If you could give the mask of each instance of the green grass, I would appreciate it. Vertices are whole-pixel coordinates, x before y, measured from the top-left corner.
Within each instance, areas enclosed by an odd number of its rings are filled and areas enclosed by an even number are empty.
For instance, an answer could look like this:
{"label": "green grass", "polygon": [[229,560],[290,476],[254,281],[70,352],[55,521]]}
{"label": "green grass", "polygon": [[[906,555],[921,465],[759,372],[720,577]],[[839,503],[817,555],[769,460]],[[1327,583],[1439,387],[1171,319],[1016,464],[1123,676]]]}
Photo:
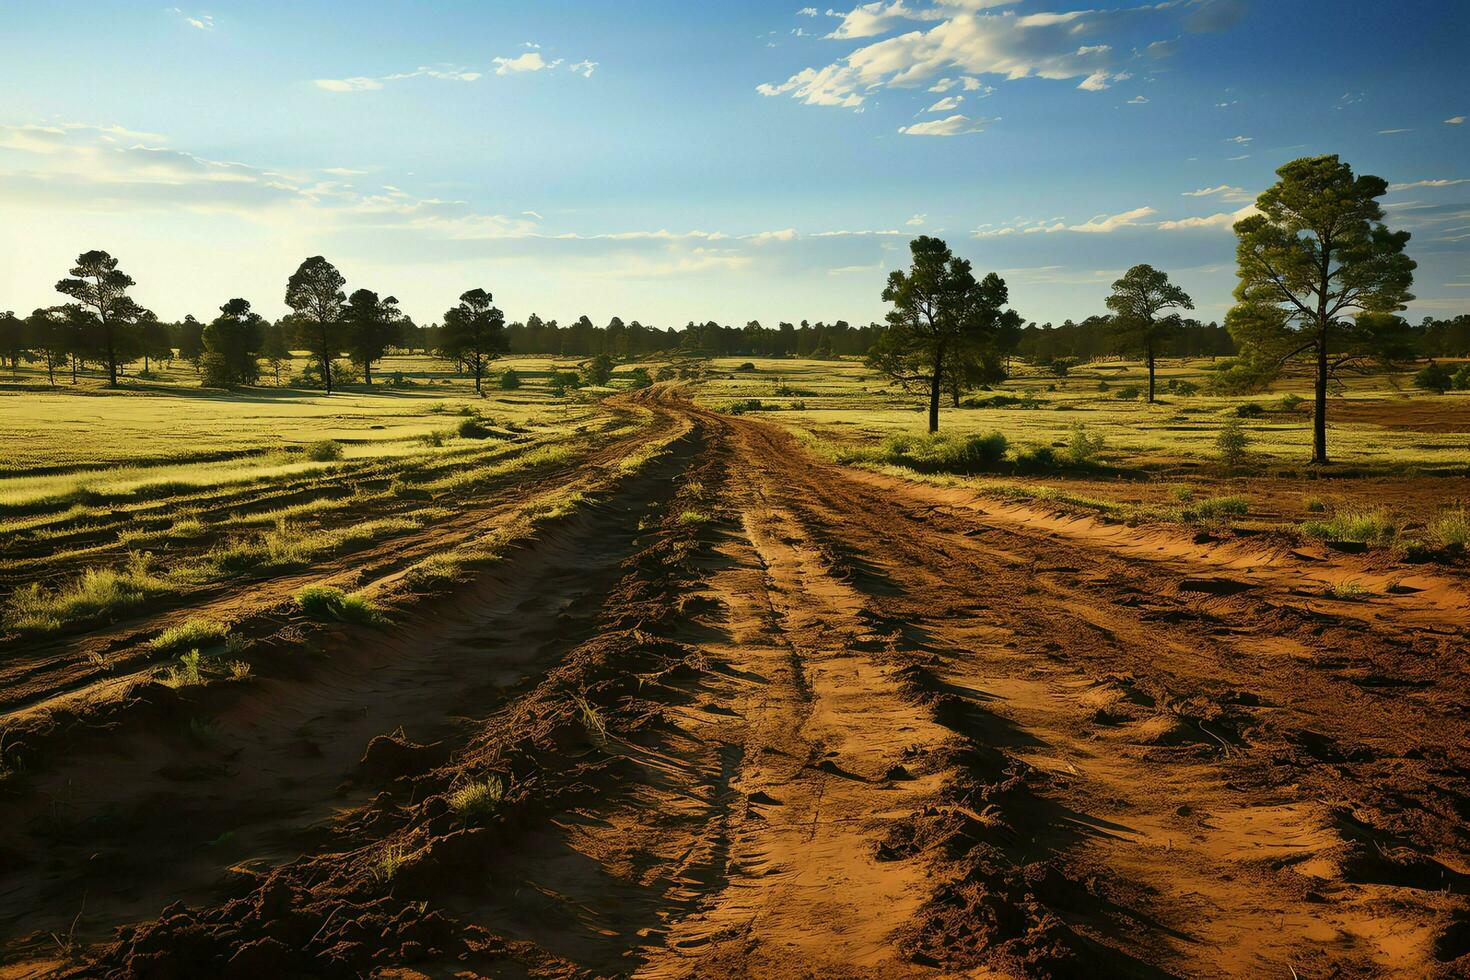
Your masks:
{"label": "green grass", "polygon": [[1385,543],[1391,541],[1398,532],[1398,527],[1383,507],[1363,510],[1346,510],[1340,511],[1323,520],[1304,521],[1300,528],[1305,535],[1325,540],[1370,543]]}
{"label": "green grass", "polygon": [[336,587],[320,585],[310,585],[298,590],[294,597],[295,603],[300,610],[312,618],[321,621],[339,621],[356,623],[364,625],[377,625],[383,623],[386,617],[381,609],[369,600],[356,593],[348,593]]}
{"label": "green grass", "polygon": [[7,627],[18,632],[41,634],[55,632],[74,624],[110,618],[132,610],[157,597],[176,591],[174,584],[154,574],[149,556],[132,552],[126,566],[119,568],[90,568],[70,583],[49,592],[36,582],[20,588],[11,597],[3,619]]}
{"label": "green grass", "polygon": [[679,523],[688,526],[695,526],[705,524],[711,520],[711,516],[707,513],[693,509],[686,509],[679,514],[677,519]]}
{"label": "green grass", "polygon": [[499,777],[492,776],[485,780],[471,783],[454,790],[448,797],[448,802],[452,810],[468,824],[481,824],[489,820],[497,811],[505,795],[505,785]]}
{"label": "green grass", "polygon": [[1470,516],[1465,509],[1461,508],[1443,512],[1430,523],[1430,532],[1437,544],[1442,547],[1464,549],[1470,546]]}
{"label": "green grass", "polygon": [[192,618],[181,624],[167,629],[149,643],[152,649],[160,653],[173,653],[183,650],[199,650],[214,647],[230,647],[232,638],[227,626],[214,620],[202,618]]}

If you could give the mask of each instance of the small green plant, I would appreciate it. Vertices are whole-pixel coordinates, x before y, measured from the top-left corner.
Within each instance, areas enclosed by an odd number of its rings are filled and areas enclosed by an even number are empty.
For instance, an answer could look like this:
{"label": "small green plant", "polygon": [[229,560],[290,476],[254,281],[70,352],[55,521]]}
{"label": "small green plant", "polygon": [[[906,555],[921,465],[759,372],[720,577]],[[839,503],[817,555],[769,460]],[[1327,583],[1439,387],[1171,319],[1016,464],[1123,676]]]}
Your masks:
{"label": "small green plant", "polygon": [[1216,438],[1216,448],[1222,464],[1229,469],[1236,469],[1246,461],[1249,444],[1249,438],[1239,418],[1233,418],[1225,422]]}
{"label": "small green plant", "polygon": [[1311,513],[1325,513],[1327,509],[1327,505],[1320,497],[1312,496],[1305,496],[1303,499],[1303,507],[1306,512]]}
{"label": "small green plant", "polygon": [[1105,447],[1105,440],[1101,434],[1089,435],[1085,425],[1081,423],[1074,423],[1071,429],[1071,434],[1064,451],[1068,461],[1077,466],[1084,466],[1093,463]]}
{"label": "small green plant", "polygon": [[1442,512],[1431,522],[1430,531],[1435,541],[1442,547],[1447,548],[1464,549],[1470,546],[1470,516],[1464,508]]}
{"label": "small green plant", "polygon": [[492,776],[485,780],[471,783],[461,787],[450,794],[448,802],[452,810],[456,813],[468,824],[480,824],[485,822],[496,813],[504,797],[505,785],[498,776]]}
{"label": "small green plant", "polygon": [[207,618],[192,618],[183,623],[166,629],[149,643],[156,652],[168,654],[191,648],[196,650],[219,646],[229,646],[232,638],[226,625]]}
{"label": "small green plant", "polygon": [[344,454],[343,445],[333,440],[322,440],[309,444],[303,452],[307,459],[316,462],[327,462],[341,460]]}
{"label": "small green plant", "polygon": [[520,388],[522,384],[522,380],[520,374],[513,369],[508,369],[501,373],[498,379],[498,387],[502,390],[516,390]]}
{"label": "small green plant", "polygon": [[688,526],[697,526],[708,522],[711,518],[709,514],[693,509],[686,509],[679,514],[678,519],[679,523]]}
{"label": "small green plant", "polygon": [[1141,388],[1137,385],[1126,385],[1115,392],[1113,397],[1118,400],[1135,400],[1141,395]]}
{"label": "small green plant", "polygon": [[379,883],[387,883],[392,881],[407,858],[406,848],[400,844],[384,846],[370,865],[371,874]]}
{"label": "small green plant", "polygon": [[581,722],[592,742],[600,746],[605,746],[608,740],[606,723],[599,709],[584,697],[576,696],[574,700],[579,712]]}
{"label": "small green plant", "polygon": [[420,441],[426,446],[434,448],[438,448],[444,446],[444,434],[438,431],[434,431],[420,437]]}
{"label": "small green plant", "polygon": [[250,664],[244,661],[238,660],[231,660],[227,665],[228,670],[231,678],[235,680],[244,680],[248,678],[251,670]]}
{"label": "small green plant", "polygon": [[1346,600],[1358,600],[1366,597],[1372,593],[1359,583],[1352,581],[1345,581],[1332,584],[1327,590],[1328,594],[1335,598]]}
{"label": "small green plant", "polygon": [[1279,406],[1281,411],[1286,412],[1293,412],[1305,401],[1302,397],[1294,393],[1287,393],[1280,398]]}
{"label": "small green plant", "polygon": [[1249,503],[1246,498],[1238,496],[1222,496],[1204,499],[1194,508],[1199,517],[1203,519],[1215,519],[1230,516],[1242,516],[1249,512]]}
{"label": "small green plant", "polygon": [[180,655],[178,666],[170,667],[164,677],[163,682],[168,686],[175,689],[187,686],[203,684],[205,680],[202,670],[202,656],[198,650],[193,650]]}
{"label": "small green plant", "polygon": [[1186,503],[1194,499],[1195,494],[1195,490],[1192,486],[1184,485],[1173,487],[1171,492],[1174,499],[1181,503]]}
{"label": "small green plant", "polygon": [[370,625],[380,624],[384,617],[381,609],[370,601],[356,593],[347,593],[338,588],[321,585],[309,585],[298,591],[295,596],[296,605],[309,616],[318,620],[335,620]]}
{"label": "small green plant", "polygon": [[1385,543],[1393,539],[1399,529],[1383,508],[1369,510],[1339,511],[1326,520],[1315,520],[1304,522],[1301,527],[1303,533],[1323,540],[1374,543]]}

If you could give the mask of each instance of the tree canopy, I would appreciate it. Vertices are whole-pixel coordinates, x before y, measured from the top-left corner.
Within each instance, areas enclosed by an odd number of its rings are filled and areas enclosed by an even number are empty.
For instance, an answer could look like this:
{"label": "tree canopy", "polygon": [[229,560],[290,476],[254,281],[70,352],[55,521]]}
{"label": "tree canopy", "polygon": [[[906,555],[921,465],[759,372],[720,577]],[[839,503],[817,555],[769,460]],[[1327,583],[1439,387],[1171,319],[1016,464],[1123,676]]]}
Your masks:
{"label": "tree canopy", "polygon": [[1148,377],[1147,401],[1152,404],[1155,399],[1155,372],[1156,358],[1164,349],[1166,343],[1179,328],[1180,320],[1178,313],[1164,313],[1168,310],[1193,309],[1193,303],[1188,294],[1170,281],[1167,274],[1147,264],[1137,264],[1112,284],[1112,291],[1105,302],[1114,313],[1114,329],[1121,351],[1144,355]]}
{"label": "tree canopy", "polygon": [[1338,370],[1349,365],[1392,361],[1408,354],[1413,343],[1406,323],[1396,315],[1410,299],[1415,263],[1404,253],[1410,233],[1390,231],[1383,223],[1384,212],[1378,201],[1388,190],[1382,177],[1358,175],[1335,155],[1295,159],[1276,170],[1279,180],[1258,197],[1256,213],[1236,223],[1238,284],[1234,292],[1237,303],[1227,315],[1227,325],[1241,350],[1244,364],[1259,376],[1268,376],[1293,359],[1304,358],[1316,367],[1313,463],[1327,464],[1326,418],[1328,385]]}
{"label": "tree canopy", "polygon": [[486,365],[500,354],[508,351],[509,347],[505,333],[503,312],[493,306],[493,295],[480,287],[462,293],[459,304],[446,311],[440,337],[440,351],[443,355],[460,361],[466,365],[473,374],[477,393],[482,390],[482,378]]}
{"label": "tree canopy", "polygon": [[288,281],[285,297],[285,303],[295,311],[303,328],[302,340],[318,362],[326,394],[332,393],[332,360],[341,350],[340,324],[346,296],[342,290],[346,280],[334,265],[320,255],[305,259]]}
{"label": "tree canopy", "polygon": [[955,257],[947,244],[938,238],[922,235],[911,242],[912,265],[908,272],[892,271],[881,297],[894,306],[887,315],[888,328],[879,336],[868,354],[868,364],[906,388],[929,391],[928,430],[938,431],[940,395],[945,386],[966,387],[973,383],[974,366],[996,349],[1002,333],[1014,333],[1020,329],[1020,316],[1004,308],[1008,301],[1007,284],[993,272],[976,282],[969,261]]}

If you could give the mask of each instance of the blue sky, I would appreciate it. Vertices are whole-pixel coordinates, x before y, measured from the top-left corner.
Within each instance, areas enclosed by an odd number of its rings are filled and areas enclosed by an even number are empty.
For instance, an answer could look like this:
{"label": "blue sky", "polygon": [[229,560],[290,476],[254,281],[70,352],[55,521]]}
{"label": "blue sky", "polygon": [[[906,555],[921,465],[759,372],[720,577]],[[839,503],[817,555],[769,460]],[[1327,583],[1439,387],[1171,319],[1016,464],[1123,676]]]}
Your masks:
{"label": "blue sky", "polygon": [[981,271],[1000,270],[1023,317],[1046,322],[1100,312],[1109,282],[1136,261],[1165,268],[1193,294],[1201,317],[1223,316],[1234,280],[1231,221],[1293,156],[1331,152],[1390,181],[1390,225],[1410,230],[1418,271],[1412,317],[1470,311],[1470,3],[1436,0],[1391,5],[1363,0],[1172,0],[1144,5],[1043,0],[898,0],[834,9],[766,2],[317,3],[260,1],[181,6],[113,1],[88,7],[84,25],[62,5],[0,1],[6,53],[0,60],[0,307],[25,311],[60,301],[51,288],[80,250],[107,248],[138,281],[137,296],[165,317],[206,316],[237,294],[278,316],[287,276],[305,255],[327,254],[356,286],[395,294],[418,320],[435,320],[464,288],[486,286],[510,316],[633,318],[665,327],[695,320],[878,319],[885,274],[904,263],[914,233],[939,234]]}

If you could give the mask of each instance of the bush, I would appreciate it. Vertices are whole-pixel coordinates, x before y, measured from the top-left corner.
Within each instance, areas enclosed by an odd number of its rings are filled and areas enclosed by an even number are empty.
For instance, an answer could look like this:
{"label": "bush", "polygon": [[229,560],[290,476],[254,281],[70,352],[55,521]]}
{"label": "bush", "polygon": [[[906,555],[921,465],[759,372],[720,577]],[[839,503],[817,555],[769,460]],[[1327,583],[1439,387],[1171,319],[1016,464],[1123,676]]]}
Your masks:
{"label": "bush", "polygon": [[1080,360],[1076,358],[1056,358],[1047,365],[1048,369],[1057,377],[1066,377],[1072,368],[1079,364]]}
{"label": "bush", "polygon": [[311,585],[300,589],[294,596],[296,605],[311,618],[319,620],[336,620],[370,625],[379,623],[383,620],[382,612],[377,606],[358,594],[350,594],[332,586]]}
{"label": "bush", "polygon": [[756,366],[751,362],[747,361],[740,364],[735,370],[745,372],[752,372],[757,370]]}
{"label": "bush", "polygon": [[1289,393],[1282,396],[1279,405],[1282,412],[1293,412],[1303,403],[1304,399],[1300,396],[1294,393]]}
{"label": "bush", "polygon": [[1013,461],[1017,473],[1026,474],[1041,474],[1055,471],[1058,467],[1059,463],[1054,449],[1049,446],[1034,446],[1019,451],[1014,454]]}
{"label": "bush", "polygon": [[1008,445],[1006,437],[997,431],[983,435],[962,436],[934,434],[923,436],[898,436],[890,438],[885,444],[882,456],[884,462],[923,472],[974,473],[994,467],[1004,459]]}
{"label": "bush", "polygon": [[1164,386],[1164,391],[1173,394],[1181,396],[1191,396],[1197,394],[1200,387],[1196,384],[1187,380],[1179,379],[1170,379]]}
{"label": "bush", "polygon": [[1448,366],[1431,361],[1427,366],[1415,374],[1413,380],[1415,387],[1441,394],[1455,387],[1455,376]]}
{"label": "bush", "polygon": [[315,462],[324,462],[342,460],[344,453],[343,445],[333,440],[322,440],[309,444],[304,451],[306,458]]}
{"label": "bush", "polygon": [[646,368],[639,367],[632,370],[628,375],[631,389],[644,389],[650,387],[653,382]]}
{"label": "bush", "polygon": [[1216,446],[1221,462],[1228,468],[1233,469],[1243,464],[1247,456],[1249,438],[1240,420],[1238,418],[1225,421],[1216,439]]}
{"label": "bush", "polygon": [[473,439],[484,439],[490,437],[493,433],[476,418],[463,418],[455,429],[457,435],[462,438]]}
{"label": "bush", "polygon": [[1141,395],[1141,388],[1137,385],[1128,385],[1119,389],[1114,393],[1113,397],[1118,400],[1135,400]]}
{"label": "bush", "polygon": [[1470,390],[1470,364],[1462,364],[1453,377],[1453,385],[1456,390]]}
{"label": "bush", "polygon": [[498,386],[500,390],[515,390],[520,388],[522,384],[522,380],[518,372],[513,369],[508,369],[501,373],[498,379]]}
{"label": "bush", "polygon": [[1258,403],[1254,402],[1250,402],[1237,406],[1233,411],[1238,418],[1257,418],[1261,416],[1265,413],[1264,407]]}
{"label": "bush", "polygon": [[1362,542],[1385,542],[1392,539],[1397,533],[1397,527],[1383,507],[1371,510],[1341,511],[1324,521],[1308,521],[1303,523],[1302,530],[1307,535],[1327,540]]}
{"label": "bush", "polygon": [[1091,464],[1101,452],[1106,444],[1103,435],[1089,435],[1084,424],[1076,423],[1071,427],[1071,435],[1065,450],[1066,457],[1072,464],[1080,466]]}

